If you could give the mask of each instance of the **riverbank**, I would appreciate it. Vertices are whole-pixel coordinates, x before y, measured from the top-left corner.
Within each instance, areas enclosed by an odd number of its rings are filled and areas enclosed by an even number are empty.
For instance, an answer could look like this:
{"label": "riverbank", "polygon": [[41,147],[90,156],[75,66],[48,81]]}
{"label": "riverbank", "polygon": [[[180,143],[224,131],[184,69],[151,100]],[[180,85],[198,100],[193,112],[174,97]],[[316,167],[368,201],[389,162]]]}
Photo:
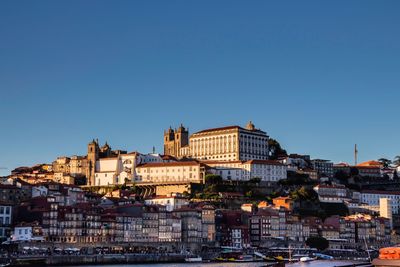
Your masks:
{"label": "riverbank", "polygon": [[[185,256],[180,254],[166,254],[162,255],[158,254],[108,254],[104,255],[63,255],[41,256],[25,256],[12,258],[10,267],[33,266],[100,266],[131,266],[133,263],[136,267],[141,266],[163,266],[168,267],[185,266]],[[209,267],[214,266],[218,267],[233,266],[244,266],[248,267],[252,266],[256,267],[265,266],[270,263],[272,267],[274,263],[260,262],[248,262],[244,263],[236,262],[215,262],[211,263],[191,263],[190,267],[205,266]],[[370,264],[352,261],[340,261],[335,260],[331,261],[323,261],[319,260],[317,261],[307,263],[308,266],[371,266]],[[290,266],[293,267],[302,265],[302,263],[291,263]]]}
{"label": "riverbank", "polygon": [[148,263],[180,263],[185,261],[185,256],[180,254],[105,254],[103,255],[63,255],[41,256],[22,256],[11,258],[11,266],[22,266],[31,265],[41,266],[48,265],[46,266],[87,265],[95,265],[118,264]]}
{"label": "riverbank", "polygon": [[[190,263],[188,266],[188,263],[171,263],[137,264],[118,264],[102,265],[102,267],[265,267],[269,263],[255,262],[247,262],[243,263],[237,262],[228,262],[220,263],[212,262],[210,263]],[[329,261],[317,260],[312,262],[302,263],[297,263],[287,264],[286,267],[352,267],[356,266],[363,267],[367,267],[367,265],[360,266],[359,262],[349,261]],[[99,265],[80,265],[75,267],[96,267]],[[67,266],[47,266],[50,267],[69,267]]]}

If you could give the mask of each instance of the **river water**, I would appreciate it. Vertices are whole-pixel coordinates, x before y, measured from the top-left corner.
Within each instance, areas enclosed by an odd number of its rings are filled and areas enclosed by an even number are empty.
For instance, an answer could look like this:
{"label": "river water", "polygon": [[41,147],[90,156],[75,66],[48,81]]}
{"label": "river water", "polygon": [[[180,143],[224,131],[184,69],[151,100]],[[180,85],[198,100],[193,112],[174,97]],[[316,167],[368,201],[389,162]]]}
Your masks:
{"label": "river water", "polygon": [[[220,263],[186,263],[164,264],[129,264],[107,265],[102,265],[102,267],[185,267],[183,266],[190,267],[262,267],[265,263],[261,262],[243,263],[236,263],[222,262]],[[295,267],[330,267],[348,265],[356,263],[360,263],[353,261],[328,261],[316,260],[316,261],[301,263],[296,263],[286,264],[286,266]],[[98,265],[80,265],[74,267],[98,267]]]}

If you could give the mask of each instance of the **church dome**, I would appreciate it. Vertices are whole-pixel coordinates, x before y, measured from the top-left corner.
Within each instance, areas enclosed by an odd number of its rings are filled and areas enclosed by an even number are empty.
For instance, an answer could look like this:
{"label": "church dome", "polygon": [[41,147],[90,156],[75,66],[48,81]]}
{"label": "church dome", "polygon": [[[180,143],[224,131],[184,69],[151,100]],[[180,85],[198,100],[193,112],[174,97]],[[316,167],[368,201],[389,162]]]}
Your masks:
{"label": "church dome", "polygon": [[251,122],[253,121],[249,121],[247,125],[246,124],[246,129],[249,130],[254,131],[255,129],[255,127],[253,123]]}

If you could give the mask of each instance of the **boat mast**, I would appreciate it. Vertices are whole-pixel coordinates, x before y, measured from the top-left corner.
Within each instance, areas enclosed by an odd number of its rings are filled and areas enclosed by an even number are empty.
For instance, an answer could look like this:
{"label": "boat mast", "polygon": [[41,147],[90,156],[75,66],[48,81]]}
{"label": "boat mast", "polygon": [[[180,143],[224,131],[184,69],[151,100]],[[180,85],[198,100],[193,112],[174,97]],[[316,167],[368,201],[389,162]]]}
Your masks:
{"label": "boat mast", "polygon": [[368,249],[368,248],[365,236],[364,237],[364,242],[366,247],[367,255],[368,253],[369,262],[371,262],[371,258],[370,253]]}

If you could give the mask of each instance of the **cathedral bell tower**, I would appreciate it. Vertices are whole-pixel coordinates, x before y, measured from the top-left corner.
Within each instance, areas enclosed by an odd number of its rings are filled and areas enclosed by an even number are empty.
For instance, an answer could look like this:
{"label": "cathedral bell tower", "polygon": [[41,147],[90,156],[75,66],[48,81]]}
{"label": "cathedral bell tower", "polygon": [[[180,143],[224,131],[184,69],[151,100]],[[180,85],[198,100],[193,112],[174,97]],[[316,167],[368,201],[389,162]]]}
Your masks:
{"label": "cathedral bell tower", "polygon": [[189,134],[187,129],[181,124],[179,128],[175,131],[175,152],[177,157],[182,157],[181,152],[181,148],[188,145],[189,143]]}
{"label": "cathedral bell tower", "polygon": [[93,141],[88,144],[87,160],[88,162],[87,175],[86,173],[87,183],[88,185],[93,186],[95,185],[95,172],[96,162],[99,158],[99,148],[98,141],[93,139]]}
{"label": "cathedral bell tower", "polygon": [[164,154],[166,155],[170,155],[176,157],[181,157],[181,148],[189,145],[189,133],[187,129],[181,124],[179,128],[174,130],[170,127],[168,130],[164,131]]}
{"label": "cathedral bell tower", "polygon": [[169,129],[164,131],[164,155],[173,155],[175,154],[174,145],[175,138],[175,134],[174,130],[170,127]]}

